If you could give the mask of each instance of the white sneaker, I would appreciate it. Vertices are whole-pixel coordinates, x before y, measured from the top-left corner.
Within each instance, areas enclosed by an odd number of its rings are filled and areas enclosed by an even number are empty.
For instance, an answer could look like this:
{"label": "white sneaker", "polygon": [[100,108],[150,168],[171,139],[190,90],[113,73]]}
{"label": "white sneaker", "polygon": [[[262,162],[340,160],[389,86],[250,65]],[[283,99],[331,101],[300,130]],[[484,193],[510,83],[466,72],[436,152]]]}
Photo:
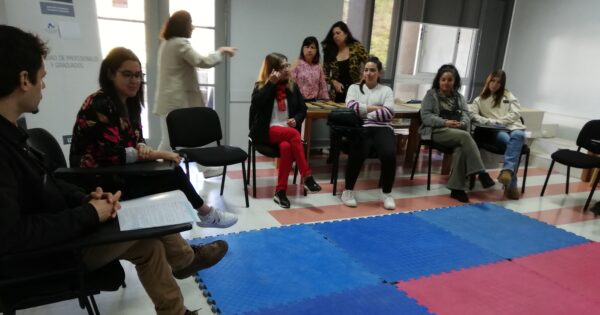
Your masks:
{"label": "white sneaker", "polygon": [[202,227],[227,228],[235,224],[238,220],[237,216],[233,214],[223,211],[210,206],[211,210],[207,215],[200,215],[200,221],[196,222],[197,226]]}
{"label": "white sneaker", "polygon": [[203,173],[204,178],[210,178],[219,176],[223,174],[223,168],[221,167],[204,167],[202,171]]}
{"label": "white sneaker", "polygon": [[354,196],[354,194],[353,190],[344,190],[342,194],[341,199],[344,204],[345,205],[349,207],[357,207],[357,202]]}
{"label": "white sneaker", "polygon": [[394,210],[395,208],[395,201],[393,197],[392,197],[390,193],[386,193],[388,194],[382,192],[381,195],[381,199],[383,203],[384,208],[388,210]]}

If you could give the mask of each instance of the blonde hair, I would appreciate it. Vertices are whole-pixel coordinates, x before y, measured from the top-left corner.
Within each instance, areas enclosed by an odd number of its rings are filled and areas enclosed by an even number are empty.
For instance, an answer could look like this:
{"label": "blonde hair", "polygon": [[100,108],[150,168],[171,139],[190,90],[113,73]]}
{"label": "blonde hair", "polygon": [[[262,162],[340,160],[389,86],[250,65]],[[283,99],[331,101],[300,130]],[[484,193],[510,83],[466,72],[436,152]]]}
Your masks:
{"label": "blonde hair", "polygon": [[[259,89],[265,86],[269,79],[271,73],[274,69],[279,70],[288,58],[284,55],[279,53],[274,52],[267,55],[263,61],[257,78],[256,85]],[[293,92],[294,83],[290,76],[288,79],[288,89]]]}

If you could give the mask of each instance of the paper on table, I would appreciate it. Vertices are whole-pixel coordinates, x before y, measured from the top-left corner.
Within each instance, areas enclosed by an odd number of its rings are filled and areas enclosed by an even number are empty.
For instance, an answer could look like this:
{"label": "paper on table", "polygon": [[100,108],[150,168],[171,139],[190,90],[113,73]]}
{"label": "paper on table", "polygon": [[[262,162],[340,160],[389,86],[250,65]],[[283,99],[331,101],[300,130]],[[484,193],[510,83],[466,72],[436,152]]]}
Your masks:
{"label": "paper on table", "polygon": [[133,230],[177,224],[194,222],[198,220],[196,212],[191,206],[184,194],[178,190],[153,195],[121,202],[121,208],[118,212],[119,223],[121,231]]}

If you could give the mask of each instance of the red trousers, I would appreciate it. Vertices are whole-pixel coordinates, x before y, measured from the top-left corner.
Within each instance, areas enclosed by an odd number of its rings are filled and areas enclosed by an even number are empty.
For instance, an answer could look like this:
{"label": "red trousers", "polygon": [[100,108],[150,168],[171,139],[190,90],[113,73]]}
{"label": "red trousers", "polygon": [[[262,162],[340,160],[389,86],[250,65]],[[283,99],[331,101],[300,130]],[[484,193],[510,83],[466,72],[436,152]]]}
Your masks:
{"label": "red trousers", "polygon": [[269,138],[270,144],[279,145],[280,157],[277,186],[276,185],[276,190],[287,190],[288,179],[292,166],[292,162],[295,160],[298,166],[299,171],[302,177],[311,176],[311,171],[305,157],[303,145],[300,134],[295,128],[278,126],[272,126],[269,130]]}

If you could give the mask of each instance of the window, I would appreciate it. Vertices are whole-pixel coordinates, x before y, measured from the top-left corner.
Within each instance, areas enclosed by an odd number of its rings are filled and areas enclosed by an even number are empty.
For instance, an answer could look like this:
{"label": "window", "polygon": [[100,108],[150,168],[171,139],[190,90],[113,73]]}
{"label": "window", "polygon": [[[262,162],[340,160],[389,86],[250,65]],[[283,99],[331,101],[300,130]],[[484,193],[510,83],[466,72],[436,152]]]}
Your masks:
{"label": "window", "polygon": [[431,85],[439,67],[444,64],[451,63],[457,67],[463,84],[461,91],[466,96],[472,77],[472,70],[476,53],[477,30],[468,28],[403,21],[399,49],[396,62],[396,70],[394,84],[395,98],[404,101],[415,99],[422,99]]}
{"label": "window", "polygon": [[[195,50],[204,55],[215,51],[215,0],[196,0],[192,1],[184,0],[171,0],[169,3],[169,10],[171,14],[179,10],[185,10],[191,13],[194,29],[190,41]],[[214,68],[205,69],[197,68],[199,83],[204,99],[205,103],[207,107],[214,108],[215,73]]]}
{"label": "window", "polygon": [[[146,50],[145,17],[144,10],[144,0],[111,1],[101,0],[96,0],[96,4],[100,39],[101,49],[104,58],[113,47],[125,47],[132,50],[139,58],[142,66],[142,70],[145,74],[147,61]],[[143,129],[143,133],[147,138],[149,135],[148,116],[147,107],[148,92],[146,88],[144,98],[145,101],[144,108],[141,114]]]}

